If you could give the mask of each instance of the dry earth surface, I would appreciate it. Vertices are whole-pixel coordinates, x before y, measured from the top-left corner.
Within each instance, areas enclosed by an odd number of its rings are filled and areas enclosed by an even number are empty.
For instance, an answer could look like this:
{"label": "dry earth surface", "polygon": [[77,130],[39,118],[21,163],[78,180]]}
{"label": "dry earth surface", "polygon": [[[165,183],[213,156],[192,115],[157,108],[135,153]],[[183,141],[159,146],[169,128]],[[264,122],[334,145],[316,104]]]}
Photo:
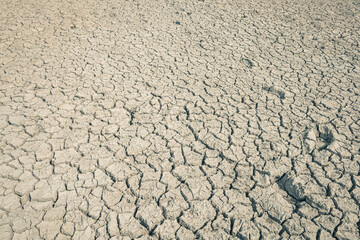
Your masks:
{"label": "dry earth surface", "polygon": [[0,239],[290,239],[359,239],[360,175],[360,101],[359,58],[360,4],[359,0],[257,1],[171,1],[109,1],[0,0]]}

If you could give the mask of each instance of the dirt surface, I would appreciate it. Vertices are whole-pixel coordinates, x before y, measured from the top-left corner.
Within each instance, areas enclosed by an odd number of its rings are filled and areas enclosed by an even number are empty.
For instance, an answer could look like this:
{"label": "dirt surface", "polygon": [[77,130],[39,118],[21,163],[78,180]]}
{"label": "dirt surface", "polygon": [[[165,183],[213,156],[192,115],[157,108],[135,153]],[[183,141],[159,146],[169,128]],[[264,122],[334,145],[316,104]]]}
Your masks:
{"label": "dirt surface", "polygon": [[360,67],[359,60],[360,4],[358,0],[268,1],[122,1],[86,1],[0,0],[0,239],[289,239],[359,239],[360,175]]}

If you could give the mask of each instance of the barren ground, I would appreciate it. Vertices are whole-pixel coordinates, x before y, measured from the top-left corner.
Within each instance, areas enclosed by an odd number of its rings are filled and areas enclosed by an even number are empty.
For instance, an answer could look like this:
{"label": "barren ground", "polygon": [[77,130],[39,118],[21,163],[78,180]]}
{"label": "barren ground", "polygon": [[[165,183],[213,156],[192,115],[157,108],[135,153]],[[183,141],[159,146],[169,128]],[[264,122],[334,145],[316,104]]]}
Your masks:
{"label": "barren ground", "polygon": [[331,0],[215,1],[163,1],[109,1],[0,0],[0,239],[7,239],[278,239],[359,239],[360,219],[360,63],[359,58],[360,4],[358,0]]}

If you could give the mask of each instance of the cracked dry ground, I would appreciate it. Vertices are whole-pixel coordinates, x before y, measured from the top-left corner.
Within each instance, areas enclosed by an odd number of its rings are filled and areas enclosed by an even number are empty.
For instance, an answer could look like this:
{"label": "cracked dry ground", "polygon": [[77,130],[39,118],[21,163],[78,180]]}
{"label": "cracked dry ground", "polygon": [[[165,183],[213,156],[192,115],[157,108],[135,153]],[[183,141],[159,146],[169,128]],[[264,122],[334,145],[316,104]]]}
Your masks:
{"label": "cracked dry ground", "polygon": [[360,147],[359,16],[360,8],[359,1],[222,1],[84,1],[16,1],[1,0],[0,23],[0,239],[294,239],[359,239],[360,175]]}

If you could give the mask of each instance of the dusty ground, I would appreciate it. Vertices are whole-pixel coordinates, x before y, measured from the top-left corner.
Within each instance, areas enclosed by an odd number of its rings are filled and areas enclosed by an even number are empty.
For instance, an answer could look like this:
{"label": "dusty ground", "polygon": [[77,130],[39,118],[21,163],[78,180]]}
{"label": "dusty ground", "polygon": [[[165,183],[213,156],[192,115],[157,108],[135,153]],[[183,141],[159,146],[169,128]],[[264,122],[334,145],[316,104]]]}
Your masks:
{"label": "dusty ground", "polygon": [[0,239],[195,239],[359,239],[360,175],[360,102],[359,56],[360,6],[359,1],[246,1],[109,1],[33,1],[0,0]]}

